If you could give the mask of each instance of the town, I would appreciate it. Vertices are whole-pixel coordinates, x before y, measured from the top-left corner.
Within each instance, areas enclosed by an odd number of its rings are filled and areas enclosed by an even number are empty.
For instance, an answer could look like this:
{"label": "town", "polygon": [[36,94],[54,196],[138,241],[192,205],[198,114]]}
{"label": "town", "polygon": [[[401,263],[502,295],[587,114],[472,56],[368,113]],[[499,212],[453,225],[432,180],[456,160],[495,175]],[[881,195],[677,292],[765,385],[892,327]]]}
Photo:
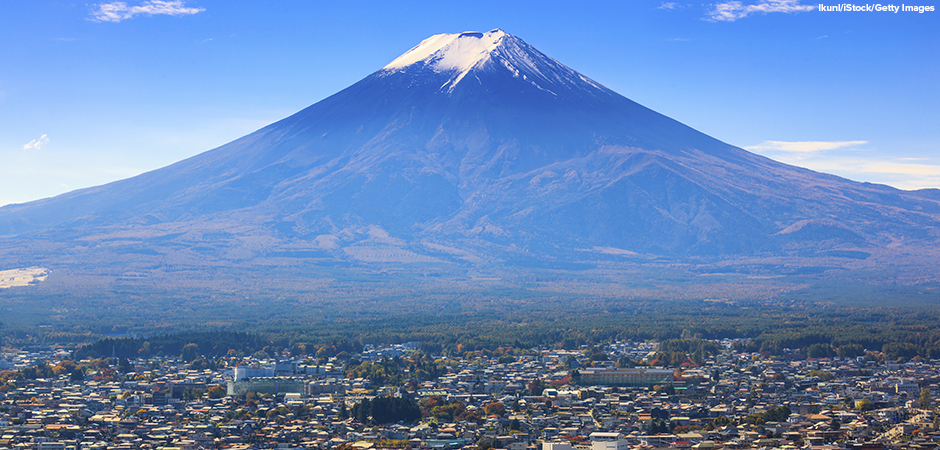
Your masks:
{"label": "town", "polygon": [[865,352],[865,356],[810,358],[798,352],[784,352],[779,356],[748,351],[740,340],[705,341],[717,351],[692,355],[673,367],[660,361],[660,342],[615,342],[572,349],[466,349],[447,356],[424,353],[418,343],[364,346],[359,352],[330,356],[292,355],[287,349],[276,355],[234,355],[209,361],[188,348],[178,357],[72,359],[71,351],[50,347],[5,352],[0,363],[0,448],[45,450],[310,448],[352,450],[384,449],[579,450],[768,448],[853,449],[934,448],[940,439],[934,399],[940,382],[940,361],[916,357],[906,361],[887,361],[876,352]]}

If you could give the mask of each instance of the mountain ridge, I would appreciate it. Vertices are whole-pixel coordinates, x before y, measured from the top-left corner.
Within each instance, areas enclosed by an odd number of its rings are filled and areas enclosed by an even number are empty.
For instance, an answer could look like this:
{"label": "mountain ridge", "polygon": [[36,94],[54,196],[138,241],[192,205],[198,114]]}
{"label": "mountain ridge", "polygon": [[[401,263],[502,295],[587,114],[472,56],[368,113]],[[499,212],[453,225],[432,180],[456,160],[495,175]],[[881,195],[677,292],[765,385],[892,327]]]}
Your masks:
{"label": "mountain ridge", "polygon": [[226,234],[212,243],[215,262],[249,261],[277,251],[322,251],[341,261],[370,262],[360,248],[371,245],[411,252],[415,261],[442,261],[428,246],[447,247],[463,255],[449,262],[510,261],[515,258],[584,259],[583,248],[614,248],[635,254],[721,258],[760,255],[795,255],[815,251],[868,251],[874,248],[933,244],[940,240],[940,191],[901,191],[885,186],[860,183],[780,163],[720,141],[627,99],[534,49],[520,39],[497,29],[486,33],[468,32],[433,36],[353,85],[288,117],[220,147],[139,176],[30,203],[0,207],[0,260],[19,261],[24,240],[45,242],[57,249],[97,241],[102,252],[107,239],[131,229],[190,234],[195,241],[179,237],[153,243],[145,239],[133,243],[159,255],[170,255],[206,235]]}

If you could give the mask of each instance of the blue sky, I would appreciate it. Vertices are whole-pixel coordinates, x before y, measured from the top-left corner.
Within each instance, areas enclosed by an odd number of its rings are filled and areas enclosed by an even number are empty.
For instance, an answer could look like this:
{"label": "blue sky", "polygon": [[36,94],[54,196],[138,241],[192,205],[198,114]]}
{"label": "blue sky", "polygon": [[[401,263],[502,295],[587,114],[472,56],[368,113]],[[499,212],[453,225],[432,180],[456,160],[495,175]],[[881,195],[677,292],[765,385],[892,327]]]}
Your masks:
{"label": "blue sky", "polygon": [[782,161],[863,181],[883,183],[906,189],[940,186],[940,13],[934,0],[915,4],[934,8],[931,12],[821,12],[817,4],[790,0],[679,2],[627,0],[578,3],[568,1],[360,2],[199,0],[78,3],[69,2],[0,0],[0,204],[25,202],[142,173],[219,146],[310,105],[370,74],[432,34],[501,28],[583,74],[640,103],[727,142]]}

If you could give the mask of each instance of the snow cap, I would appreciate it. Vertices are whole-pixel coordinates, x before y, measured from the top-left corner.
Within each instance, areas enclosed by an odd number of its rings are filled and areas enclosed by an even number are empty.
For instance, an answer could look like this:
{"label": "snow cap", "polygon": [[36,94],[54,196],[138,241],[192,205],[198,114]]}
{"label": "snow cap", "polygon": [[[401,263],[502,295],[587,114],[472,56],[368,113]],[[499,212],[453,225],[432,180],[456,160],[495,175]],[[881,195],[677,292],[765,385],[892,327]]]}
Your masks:
{"label": "snow cap", "polygon": [[506,70],[514,77],[554,95],[561,89],[586,89],[590,91],[605,90],[602,86],[536,50],[518,38],[500,29],[494,29],[488,32],[467,32],[451,34],[438,34],[426,39],[378,71],[385,76],[415,67],[446,75],[448,79],[441,87],[441,91],[452,92],[460,81],[473,71],[485,67],[491,70]]}
{"label": "snow cap", "polygon": [[386,65],[382,70],[392,70],[401,69],[419,62],[423,62],[436,71],[454,71],[465,72],[469,70],[480,62],[488,59],[490,54],[508,34],[498,28],[485,33],[475,32],[467,32],[451,34],[438,34],[426,39],[410,50]]}

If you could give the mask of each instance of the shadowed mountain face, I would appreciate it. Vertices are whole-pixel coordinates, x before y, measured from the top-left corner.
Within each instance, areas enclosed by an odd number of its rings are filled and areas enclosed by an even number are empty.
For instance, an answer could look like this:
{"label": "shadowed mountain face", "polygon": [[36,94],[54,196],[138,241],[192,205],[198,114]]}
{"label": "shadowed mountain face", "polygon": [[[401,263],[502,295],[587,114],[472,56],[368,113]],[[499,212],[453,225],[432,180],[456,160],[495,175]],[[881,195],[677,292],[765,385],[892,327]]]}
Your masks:
{"label": "shadowed mountain face", "polygon": [[321,258],[374,263],[491,262],[545,256],[557,261],[591,259],[591,254],[735,257],[835,252],[852,255],[878,248],[935,247],[940,237],[940,197],[935,190],[907,191],[848,180],[782,164],[719,141],[635,103],[551,59],[512,35],[495,31],[432,36],[385,67],[348,88],[289,117],[221,147],[140,176],[39,201],[0,208],[0,259],[6,264],[63,264],[93,255],[175,256],[194,263],[249,262],[262,258]]}

